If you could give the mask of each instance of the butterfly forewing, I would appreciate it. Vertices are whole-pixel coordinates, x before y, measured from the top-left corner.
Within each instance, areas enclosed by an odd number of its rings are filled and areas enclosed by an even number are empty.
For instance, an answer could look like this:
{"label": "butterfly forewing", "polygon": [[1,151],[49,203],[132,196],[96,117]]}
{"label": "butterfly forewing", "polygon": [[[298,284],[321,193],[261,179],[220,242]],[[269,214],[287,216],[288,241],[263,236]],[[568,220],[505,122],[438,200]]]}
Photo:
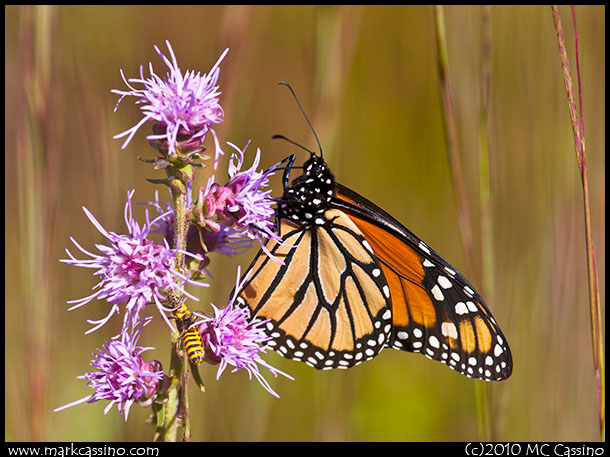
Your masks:
{"label": "butterfly forewing", "polygon": [[388,345],[394,348],[421,353],[432,359],[440,361],[466,376],[488,380],[501,380],[510,376],[512,369],[511,353],[502,333],[482,299],[469,282],[440,256],[393,218],[370,202],[347,188],[340,186],[337,198],[342,206],[369,243],[381,265],[390,290],[393,310],[393,331]]}
{"label": "butterfly forewing", "polygon": [[288,358],[303,361],[318,369],[347,368],[374,357],[387,345],[391,334],[392,317],[388,286],[378,261],[357,227],[341,210],[329,210],[324,215],[325,223],[306,229],[285,220],[281,220],[282,245],[269,240],[267,247],[272,254],[283,261],[285,265],[280,265],[261,252],[254,260],[250,268],[251,273],[238,296],[238,303],[248,306],[260,319],[269,319],[266,330],[274,338],[271,343],[280,354]]}

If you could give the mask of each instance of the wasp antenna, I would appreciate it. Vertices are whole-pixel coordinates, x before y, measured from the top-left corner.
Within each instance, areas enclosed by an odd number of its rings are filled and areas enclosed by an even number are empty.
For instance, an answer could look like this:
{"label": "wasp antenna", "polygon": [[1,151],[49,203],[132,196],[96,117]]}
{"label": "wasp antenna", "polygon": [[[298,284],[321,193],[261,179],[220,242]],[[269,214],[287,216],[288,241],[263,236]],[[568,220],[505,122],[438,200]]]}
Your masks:
{"label": "wasp antenna", "polygon": [[302,145],[282,135],[278,134],[271,136],[272,139],[281,139],[286,141],[310,153],[311,154],[315,154],[314,152]]}
{"label": "wasp antenna", "polygon": [[278,84],[287,86],[291,92],[296,102],[307,122],[309,126],[312,131],[317,143],[320,153],[320,157],[323,157],[322,147],[316,132],[311,123],[300,103],[294,91],[291,86],[287,83],[283,81],[279,81]]}

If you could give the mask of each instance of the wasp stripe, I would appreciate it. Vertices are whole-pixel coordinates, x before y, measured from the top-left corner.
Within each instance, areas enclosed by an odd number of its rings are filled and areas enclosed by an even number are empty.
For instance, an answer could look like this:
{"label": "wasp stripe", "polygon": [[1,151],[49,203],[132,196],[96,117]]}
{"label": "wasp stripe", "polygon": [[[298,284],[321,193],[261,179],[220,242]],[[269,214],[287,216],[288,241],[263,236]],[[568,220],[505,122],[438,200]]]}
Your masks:
{"label": "wasp stripe", "polygon": [[196,327],[190,327],[194,321],[194,317],[191,311],[182,302],[179,308],[174,312],[178,329],[181,334],[181,337],[184,348],[191,363],[198,365],[202,363],[204,355],[203,341],[199,332]]}

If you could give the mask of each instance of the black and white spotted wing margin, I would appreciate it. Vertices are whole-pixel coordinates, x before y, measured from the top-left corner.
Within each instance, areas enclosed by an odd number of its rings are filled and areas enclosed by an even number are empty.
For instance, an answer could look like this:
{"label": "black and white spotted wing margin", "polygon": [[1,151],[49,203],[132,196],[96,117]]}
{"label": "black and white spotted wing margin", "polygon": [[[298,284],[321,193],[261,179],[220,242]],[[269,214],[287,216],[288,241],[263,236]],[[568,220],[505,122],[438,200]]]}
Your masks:
{"label": "black and white spotted wing margin", "polygon": [[280,231],[283,235],[283,245],[270,240],[266,246],[274,256],[284,261],[285,265],[280,265],[260,251],[249,268],[249,278],[240,291],[237,300],[240,305],[246,306],[261,319],[270,319],[267,325],[268,334],[274,339],[268,343],[284,357],[304,362],[317,369],[348,368],[374,357],[388,344],[392,331],[392,312],[389,288],[380,266],[370,246],[354,223],[341,210],[328,210],[324,215],[325,223],[305,229],[282,218]]}

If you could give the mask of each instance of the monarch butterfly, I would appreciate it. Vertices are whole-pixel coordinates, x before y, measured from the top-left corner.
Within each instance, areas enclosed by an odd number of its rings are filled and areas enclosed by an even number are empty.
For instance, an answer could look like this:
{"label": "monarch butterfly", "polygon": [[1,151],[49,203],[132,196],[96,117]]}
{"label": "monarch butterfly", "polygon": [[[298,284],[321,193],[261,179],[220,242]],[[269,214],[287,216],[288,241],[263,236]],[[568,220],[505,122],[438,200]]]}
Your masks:
{"label": "monarch butterfly", "polygon": [[385,347],[419,353],[445,364],[468,377],[486,380],[504,380],[512,374],[512,359],[509,347],[498,325],[475,288],[452,266],[387,212],[354,191],[336,182],[322,155],[322,148],[310,122],[304,115],[317,140],[320,156],[310,151],[311,157],[303,164],[303,173],[288,184],[294,154],[284,172],[284,195],[278,200],[277,223],[283,244],[268,240],[266,247],[276,257],[284,261],[282,266],[260,251],[245,274],[250,276],[240,290],[237,302],[262,319],[269,319],[266,330],[273,339],[269,344],[284,357],[304,362],[317,369],[349,368],[374,357]]}
{"label": "monarch butterfly", "polygon": [[169,302],[172,307],[177,308],[174,313],[178,330],[181,336],[182,341],[189,360],[193,364],[198,365],[202,363],[204,356],[203,342],[200,334],[196,327],[190,327],[194,322],[194,314],[188,309],[184,303],[185,298],[176,296],[170,293],[167,296]]}

